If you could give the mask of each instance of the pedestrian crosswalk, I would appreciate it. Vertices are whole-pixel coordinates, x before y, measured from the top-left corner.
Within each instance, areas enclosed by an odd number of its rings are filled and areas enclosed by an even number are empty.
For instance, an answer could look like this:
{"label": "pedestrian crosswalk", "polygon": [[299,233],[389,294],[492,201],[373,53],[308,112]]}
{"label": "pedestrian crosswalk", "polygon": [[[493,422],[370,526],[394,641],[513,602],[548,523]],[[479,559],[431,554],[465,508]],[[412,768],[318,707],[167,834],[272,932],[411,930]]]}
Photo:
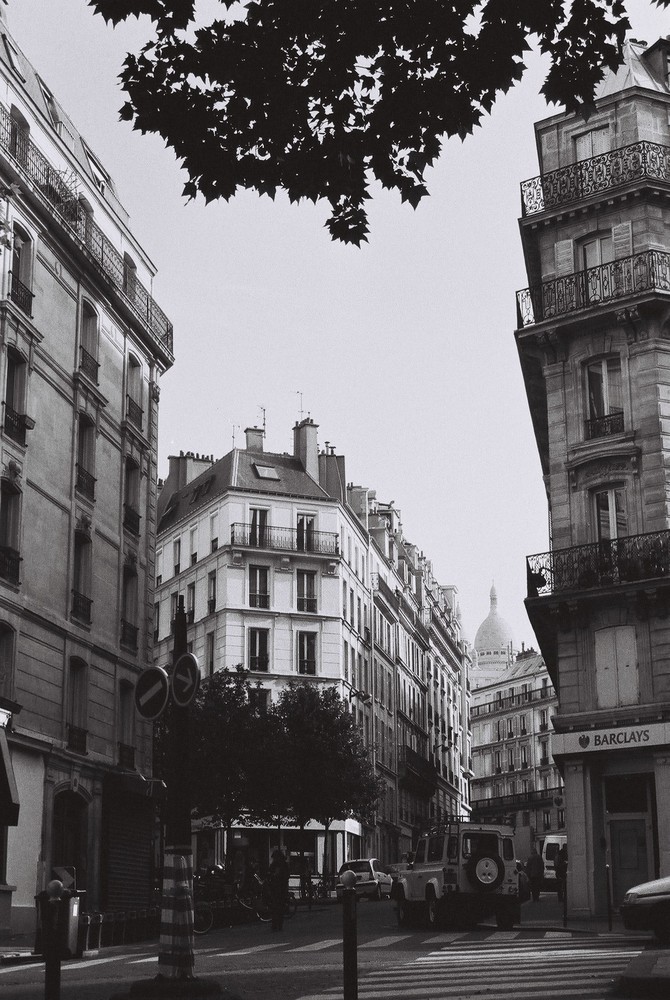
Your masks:
{"label": "pedestrian crosswalk", "polygon": [[[500,934],[484,940],[445,940],[440,948],[418,956],[412,961],[359,974],[358,1000],[480,1000],[484,996],[514,1000],[546,1000],[578,997],[582,1000],[604,1000],[612,995],[613,981],[622,974],[631,960],[641,949],[641,944],[630,941],[592,937],[579,940],[565,935],[560,943],[554,936],[546,939],[510,937],[504,940]],[[342,1000],[342,986],[334,986],[320,993],[303,996],[299,1000]]]}

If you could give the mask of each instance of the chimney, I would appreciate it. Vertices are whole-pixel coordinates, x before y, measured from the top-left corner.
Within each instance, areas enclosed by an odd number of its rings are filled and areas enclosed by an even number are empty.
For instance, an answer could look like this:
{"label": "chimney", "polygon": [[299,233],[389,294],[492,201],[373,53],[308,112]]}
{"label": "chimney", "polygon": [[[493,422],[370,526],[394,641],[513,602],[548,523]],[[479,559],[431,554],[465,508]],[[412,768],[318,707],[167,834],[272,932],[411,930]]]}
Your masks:
{"label": "chimney", "polygon": [[165,483],[171,493],[181,489],[207,469],[213,465],[213,456],[197,455],[191,452],[184,453],[182,450],[178,456],[169,456],[169,471]]}
{"label": "chimney", "polygon": [[301,461],[307,473],[317,482],[319,481],[319,463],[317,439],[317,432],[318,426],[308,417],[296,424],[293,429],[294,433],[294,457]]}
{"label": "chimney", "polygon": [[263,443],[264,431],[256,427],[250,427],[245,429],[246,443],[246,451],[252,451],[263,452]]}

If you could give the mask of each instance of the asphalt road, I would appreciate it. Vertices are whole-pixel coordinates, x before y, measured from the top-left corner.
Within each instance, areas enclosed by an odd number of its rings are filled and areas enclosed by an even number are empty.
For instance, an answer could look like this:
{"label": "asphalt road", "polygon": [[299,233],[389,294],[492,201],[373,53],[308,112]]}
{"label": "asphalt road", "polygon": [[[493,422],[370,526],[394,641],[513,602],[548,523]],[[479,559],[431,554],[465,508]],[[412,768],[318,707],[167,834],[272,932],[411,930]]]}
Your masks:
{"label": "asphalt road", "polygon": [[[603,1000],[612,996],[612,984],[627,962],[644,947],[644,941],[526,930],[499,933],[492,928],[460,933],[398,929],[394,903],[361,901],[358,906],[359,1000],[420,1000],[487,996],[493,1000],[514,997],[548,1000],[552,997]],[[342,907],[332,903],[315,905],[311,912],[301,907],[295,917],[286,921],[282,932],[273,933],[267,924],[251,923],[228,928],[214,928],[208,935],[196,938],[196,975],[216,978],[228,993],[248,1000],[342,1000]],[[132,982],[151,978],[157,973],[156,944],[103,949],[97,957],[62,964],[61,1000],[106,1000],[127,990]],[[44,1000],[44,967],[42,963],[0,968],[0,997],[4,1000]]]}

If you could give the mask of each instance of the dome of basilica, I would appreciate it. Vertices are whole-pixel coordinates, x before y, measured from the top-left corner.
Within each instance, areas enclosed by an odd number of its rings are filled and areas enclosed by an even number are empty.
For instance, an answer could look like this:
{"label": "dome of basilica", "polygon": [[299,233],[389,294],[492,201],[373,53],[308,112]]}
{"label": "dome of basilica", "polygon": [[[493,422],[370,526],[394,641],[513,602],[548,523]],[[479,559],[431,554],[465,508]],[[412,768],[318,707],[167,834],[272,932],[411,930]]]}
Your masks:
{"label": "dome of basilica", "polygon": [[507,655],[512,645],[513,641],[510,625],[499,614],[497,610],[497,593],[493,584],[490,593],[490,610],[488,615],[481,624],[477,631],[474,642],[474,647],[480,658],[490,655],[500,654]]}

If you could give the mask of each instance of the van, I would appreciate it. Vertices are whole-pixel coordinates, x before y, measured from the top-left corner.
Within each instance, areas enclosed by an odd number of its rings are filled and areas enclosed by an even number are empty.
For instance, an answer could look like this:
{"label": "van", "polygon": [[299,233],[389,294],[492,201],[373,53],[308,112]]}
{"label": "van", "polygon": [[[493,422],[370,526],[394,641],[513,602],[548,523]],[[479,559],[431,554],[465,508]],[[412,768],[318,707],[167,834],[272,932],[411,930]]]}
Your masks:
{"label": "van", "polygon": [[545,838],[542,847],[541,855],[544,863],[544,889],[550,891],[556,891],[557,887],[555,865],[556,856],[561,848],[567,844],[567,834],[548,834]]}

